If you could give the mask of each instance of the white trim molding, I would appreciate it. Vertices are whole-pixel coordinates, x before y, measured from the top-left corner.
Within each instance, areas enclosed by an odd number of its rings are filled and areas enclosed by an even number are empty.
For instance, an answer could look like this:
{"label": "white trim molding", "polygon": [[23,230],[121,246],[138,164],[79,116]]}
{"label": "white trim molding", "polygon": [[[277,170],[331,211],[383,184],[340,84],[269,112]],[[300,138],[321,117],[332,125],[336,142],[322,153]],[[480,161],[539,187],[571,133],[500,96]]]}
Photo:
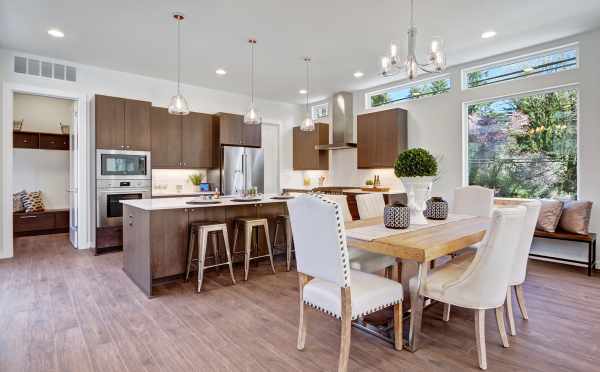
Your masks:
{"label": "white trim molding", "polygon": [[90,248],[89,229],[89,201],[87,197],[90,189],[89,180],[88,154],[89,150],[88,115],[88,100],[86,96],[79,93],[56,90],[27,85],[11,83],[3,83],[3,92],[2,142],[0,148],[2,152],[2,182],[4,194],[2,198],[2,224],[1,229],[2,240],[0,250],[0,258],[8,258],[13,257],[13,220],[12,195],[13,161],[12,151],[13,147],[13,99],[15,93],[20,93],[38,95],[72,100],[76,102],[78,115],[76,132],[78,137],[77,143],[78,147],[78,174],[77,185],[78,193],[77,197],[78,213],[78,249]]}

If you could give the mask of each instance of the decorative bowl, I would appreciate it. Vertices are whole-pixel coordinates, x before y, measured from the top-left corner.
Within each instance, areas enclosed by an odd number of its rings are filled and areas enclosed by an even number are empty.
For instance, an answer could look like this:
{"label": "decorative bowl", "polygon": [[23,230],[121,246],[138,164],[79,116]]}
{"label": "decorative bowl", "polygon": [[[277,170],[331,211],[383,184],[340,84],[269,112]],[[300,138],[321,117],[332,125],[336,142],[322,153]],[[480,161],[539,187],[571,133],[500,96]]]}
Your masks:
{"label": "decorative bowl", "polygon": [[444,220],[448,218],[448,210],[449,210],[447,201],[440,197],[433,197],[426,201],[426,209],[424,212],[425,217],[434,220]]}
{"label": "decorative bowl", "polygon": [[385,227],[395,229],[404,229],[410,227],[410,211],[409,207],[403,204],[399,203],[395,203],[390,205],[386,205],[384,209],[384,223]]}

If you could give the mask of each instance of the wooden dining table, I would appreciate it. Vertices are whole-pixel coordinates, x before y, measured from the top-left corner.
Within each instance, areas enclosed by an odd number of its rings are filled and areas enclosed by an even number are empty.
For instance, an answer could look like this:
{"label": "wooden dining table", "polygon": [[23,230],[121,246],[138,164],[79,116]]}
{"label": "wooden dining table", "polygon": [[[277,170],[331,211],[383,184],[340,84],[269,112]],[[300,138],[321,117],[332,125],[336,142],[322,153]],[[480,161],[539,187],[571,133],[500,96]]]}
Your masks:
{"label": "wooden dining table", "polygon": [[[370,240],[361,240],[348,238],[348,246],[379,254],[396,257],[400,266],[403,260],[416,262],[418,266],[417,283],[418,291],[411,295],[410,322],[408,337],[405,341],[406,348],[413,352],[419,348],[419,335],[421,331],[422,319],[425,299],[420,293],[427,277],[431,262],[438,258],[452,254],[481,241],[490,223],[490,219],[485,217],[468,217],[463,219],[435,225],[433,221],[431,227],[422,228],[414,231],[404,231],[400,230],[395,234]],[[383,217],[346,222],[346,229],[350,230],[356,228],[383,224]],[[401,270],[398,269],[398,280],[401,281]]]}

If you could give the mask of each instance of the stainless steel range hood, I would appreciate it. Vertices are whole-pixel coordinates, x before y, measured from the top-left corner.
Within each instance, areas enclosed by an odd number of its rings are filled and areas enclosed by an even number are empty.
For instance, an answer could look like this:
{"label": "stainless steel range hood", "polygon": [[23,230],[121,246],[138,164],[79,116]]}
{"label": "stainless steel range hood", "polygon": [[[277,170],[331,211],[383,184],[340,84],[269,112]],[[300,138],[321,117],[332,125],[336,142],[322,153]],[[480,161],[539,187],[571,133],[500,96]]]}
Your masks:
{"label": "stainless steel range hood", "polygon": [[331,113],[332,117],[333,139],[332,143],[325,145],[318,145],[314,147],[318,150],[335,150],[356,148],[358,146],[354,141],[354,126],[353,103],[353,97],[352,93],[346,92],[335,93],[333,97],[333,103]]}

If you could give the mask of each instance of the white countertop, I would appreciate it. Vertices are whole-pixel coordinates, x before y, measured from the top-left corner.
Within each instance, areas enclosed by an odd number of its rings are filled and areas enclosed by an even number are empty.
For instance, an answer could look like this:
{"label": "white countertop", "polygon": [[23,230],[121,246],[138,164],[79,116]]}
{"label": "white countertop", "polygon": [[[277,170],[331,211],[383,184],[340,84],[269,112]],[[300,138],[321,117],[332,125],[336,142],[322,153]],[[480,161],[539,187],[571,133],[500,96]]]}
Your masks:
{"label": "white countertop", "polygon": [[406,193],[404,192],[406,191],[397,189],[395,190],[391,189],[388,191],[383,192],[381,191],[367,191],[359,189],[344,189],[343,192],[346,193],[353,193],[360,194],[371,193],[386,194],[390,195],[391,194],[399,194]]}
{"label": "white countertop", "polygon": [[180,197],[193,196],[197,196],[205,194],[212,194],[215,192],[182,192],[178,193],[176,192],[163,192],[153,191],[152,193],[152,197]]}
{"label": "white countertop", "polygon": [[284,203],[288,200],[276,199],[271,199],[271,197],[276,195],[264,195],[260,201],[250,202],[234,202],[232,197],[224,197],[220,199],[222,203],[214,204],[188,204],[186,203],[197,198],[194,197],[181,197],[169,198],[147,199],[125,200],[121,201],[122,204],[149,211],[158,210],[195,208],[221,207],[275,203]]}

